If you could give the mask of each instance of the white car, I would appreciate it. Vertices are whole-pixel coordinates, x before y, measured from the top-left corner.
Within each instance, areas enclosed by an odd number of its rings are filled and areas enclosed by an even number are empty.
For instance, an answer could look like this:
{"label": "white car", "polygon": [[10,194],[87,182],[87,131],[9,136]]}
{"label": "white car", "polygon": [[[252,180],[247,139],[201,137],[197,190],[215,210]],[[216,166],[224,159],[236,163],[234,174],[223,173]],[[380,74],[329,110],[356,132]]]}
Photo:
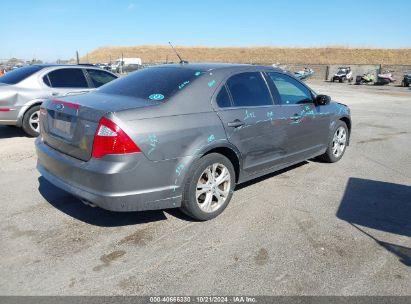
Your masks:
{"label": "white car", "polygon": [[89,92],[117,78],[113,73],[88,65],[48,65],[42,64],[25,66],[9,72],[0,78],[0,125],[12,125],[23,128],[27,135],[32,136],[39,136],[39,116],[40,106],[44,100],[52,98]]}

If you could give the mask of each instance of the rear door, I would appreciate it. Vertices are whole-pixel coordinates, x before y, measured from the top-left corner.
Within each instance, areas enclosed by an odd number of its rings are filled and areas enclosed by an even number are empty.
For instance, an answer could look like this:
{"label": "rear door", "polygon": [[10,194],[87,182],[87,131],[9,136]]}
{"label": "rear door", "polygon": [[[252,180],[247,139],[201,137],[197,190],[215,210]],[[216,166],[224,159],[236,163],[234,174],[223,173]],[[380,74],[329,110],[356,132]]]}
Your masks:
{"label": "rear door", "polygon": [[331,119],[331,113],[327,110],[325,106],[321,106],[315,105],[313,95],[310,89],[299,81],[292,77],[282,73],[272,72],[268,72],[268,80],[272,82],[280,103],[281,112],[285,113],[288,127],[288,134],[286,144],[286,152],[290,159],[296,161],[308,158],[317,152],[325,148],[327,142],[328,132]]}
{"label": "rear door", "polygon": [[61,68],[52,71],[47,74],[43,77],[43,81],[49,88],[51,98],[59,96],[64,96],[75,95],[88,92],[93,89],[87,80],[86,76],[82,68]]}
{"label": "rear door", "polygon": [[238,148],[241,154],[243,162],[243,169],[250,175],[257,173],[273,165],[273,162],[283,154],[283,146],[286,139],[286,132],[281,128],[272,128],[276,113],[271,94],[269,90],[265,79],[260,72],[245,72],[231,76],[216,96],[215,103],[216,110],[223,123],[229,141]]}

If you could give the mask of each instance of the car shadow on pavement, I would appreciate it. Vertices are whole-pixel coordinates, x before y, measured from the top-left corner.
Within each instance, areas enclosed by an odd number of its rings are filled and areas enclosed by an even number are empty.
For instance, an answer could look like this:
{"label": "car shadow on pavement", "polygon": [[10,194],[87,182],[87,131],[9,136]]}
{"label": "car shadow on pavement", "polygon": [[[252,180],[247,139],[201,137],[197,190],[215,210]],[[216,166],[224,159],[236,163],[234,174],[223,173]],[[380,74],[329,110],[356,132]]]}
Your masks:
{"label": "car shadow on pavement", "polygon": [[17,137],[26,137],[26,135],[22,129],[17,127],[11,126],[0,126],[0,139],[10,138]]}
{"label": "car shadow on pavement", "polygon": [[106,227],[114,227],[134,225],[165,220],[167,219],[163,211],[122,212],[112,212],[97,207],[93,208],[84,204],[78,199],[58,188],[42,177],[39,177],[39,192],[47,202],[62,212],[76,219],[95,226]]}
{"label": "car shadow on pavement", "polygon": [[349,223],[361,232],[372,239],[383,248],[396,255],[403,264],[411,267],[411,248],[405,247],[380,240],[363,229],[358,226],[360,226],[403,236],[411,237],[411,187],[409,186],[357,178],[350,178],[346,187],[345,193],[338,210],[336,216],[341,219]]}

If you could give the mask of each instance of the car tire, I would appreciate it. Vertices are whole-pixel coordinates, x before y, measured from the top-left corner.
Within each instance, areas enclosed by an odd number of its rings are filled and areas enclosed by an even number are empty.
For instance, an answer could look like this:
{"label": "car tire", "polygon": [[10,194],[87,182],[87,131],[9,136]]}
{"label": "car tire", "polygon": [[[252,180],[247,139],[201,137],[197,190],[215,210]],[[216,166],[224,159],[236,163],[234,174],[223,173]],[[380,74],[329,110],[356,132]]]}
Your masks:
{"label": "car tire", "polygon": [[39,136],[39,131],[40,127],[39,123],[40,111],[40,105],[37,105],[32,107],[27,111],[26,112],[23,117],[22,127],[24,131],[27,135],[31,137],[35,137]]}
{"label": "car tire", "polygon": [[[181,210],[183,212],[195,220],[204,221],[210,220],[221,214],[230,202],[235,186],[235,171],[233,165],[229,159],[222,155],[217,153],[212,153],[204,156],[196,161],[189,171],[187,180],[185,181]],[[219,176],[222,181],[218,180]]]}
{"label": "car tire", "polygon": [[331,137],[328,144],[326,152],[322,155],[317,157],[322,161],[329,163],[334,163],[339,161],[343,156],[345,152],[347,146],[349,142],[349,134],[347,126],[344,122],[339,120],[336,124]]}

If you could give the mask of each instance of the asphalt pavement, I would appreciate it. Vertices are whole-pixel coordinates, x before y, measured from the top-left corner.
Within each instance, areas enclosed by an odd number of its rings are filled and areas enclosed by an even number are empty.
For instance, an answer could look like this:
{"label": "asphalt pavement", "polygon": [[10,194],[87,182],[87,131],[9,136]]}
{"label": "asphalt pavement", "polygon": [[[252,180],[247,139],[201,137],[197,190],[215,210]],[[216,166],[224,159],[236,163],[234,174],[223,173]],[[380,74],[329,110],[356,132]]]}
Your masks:
{"label": "asphalt pavement", "polygon": [[194,222],[176,210],[154,211],[135,213],[113,213],[81,204],[78,200],[56,188],[40,177],[35,168],[34,139],[28,138],[17,128],[0,126],[0,189],[1,197],[0,220],[0,295],[278,295],[411,295],[411,90],[407,88],[363,86],[313,81],[311,85],[317,92],[331,95],[333,99],[348,104],[352,109],[353,129],[351,144],[342,160],[335,164],[326,164],[310,160],[293,167],[238,187],[230,204],[223,214],[214,220],[204,223]]}

